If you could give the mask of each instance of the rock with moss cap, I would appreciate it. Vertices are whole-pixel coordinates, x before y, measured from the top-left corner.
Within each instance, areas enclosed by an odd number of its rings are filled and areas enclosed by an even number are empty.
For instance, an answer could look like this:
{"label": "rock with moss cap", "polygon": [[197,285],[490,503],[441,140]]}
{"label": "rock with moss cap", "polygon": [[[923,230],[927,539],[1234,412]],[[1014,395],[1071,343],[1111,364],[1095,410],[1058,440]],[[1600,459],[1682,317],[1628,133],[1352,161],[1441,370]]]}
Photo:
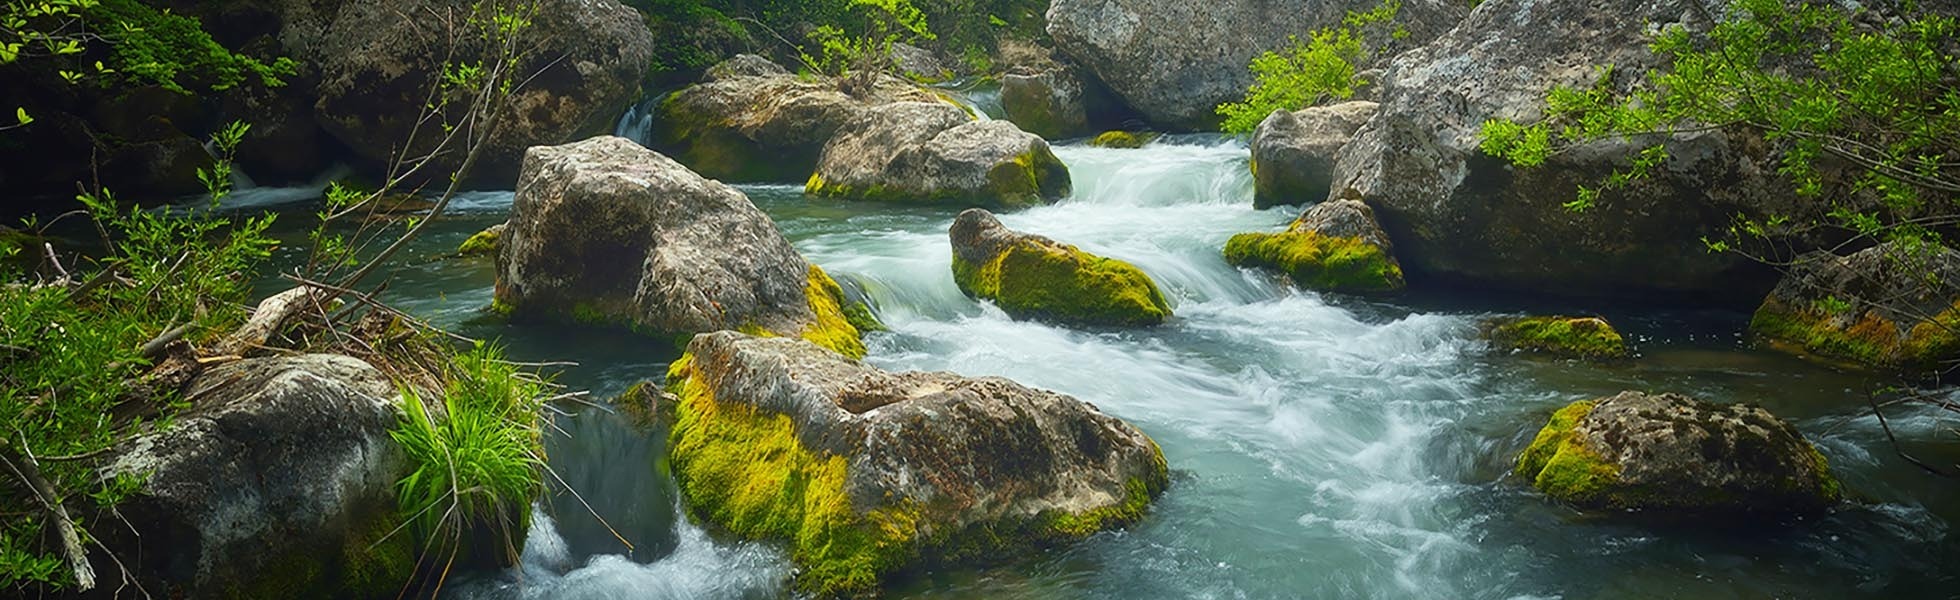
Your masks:
{"label": "rock with moss cap", "polygon": [[1820,252],[1802,257],[1757,309],[1750,326],[1752,331],[1782,347],[1798,349],[1808,353],[1880,367],[1925,368],[1960,359],[1960,253],[1940,245],[1914,250],[1888,243],[1842,257]]}
{"label": "rock with moss cap", "polygon": [[509,224],[505,223],[499,223],[475,234],[465,240],[458,248],[457,253],[462,256],[486,256],[496,254],[500,245],[500,239]]}
{"label": "rock with moss cap", "polygon": [[993,301],[1001,310],[1015,317],[1094,325],[1155,325],[1167,319],[1173,311],[1152,278],[1127,262],[1093,255],[1049,238],[1011,231],[985,210],[971,208],[959,214],[950,230],[954,278],[963,293]]}
{"label": "rock with moss cap", "polygon": [[943,102],[942,96],[896,77],[879,75],[859,96],[845,93],[839,80],[826,77],[801,78],[760,57],[743,54],[710,69],[708,80],[670,95],[657,106],[651,144],[707,177],[732,182],[801,182],[815,169],[824,146],[838,130],[872,108],[898,101]]}
{"label": "rock with moss cap", "polygon": [[1161,135],[1153,132],[1107,131],[1096,136],[1089,141],[1089,145],[1095,147],[1121,149],[1131,149],[1140,148],[1157,139]]}
{"label": "rock with moss cap", "polygon": [[499,308],[519,316],[538,316],[625,327],[660,336],[732,329],[810,339],[847,355],[862,356],[861,334],[846,321],[839,286],[821,270],[802,259],[767,216],[737,189],[700,176],[674,161],[623,138],[607,136],[562,146],[534,147],[527,153],[498,261],[496,296]]}
{"label": "rock with moss cap", "polygon": [[894,572],[951,563],[994,562],[1136,521],[1168,483],[1166,461],[1154,442],[1134,427],[1069,396],[1025,387],[1001,378],[970,378],[948,373],[886,372],[794,340],[721,332],[694,337],[687,355],[669,370],[668,389],[676,397],[668,463],[692,514],[747,538],[783,541],[800,569],[795,587],[817,597],[872,594]]}
{"label": "rock with moss cap", "polygon": [[825,197],[906,203],[1012,207],[1044,204],[1066,197],[1072,188],[1069,172],[1045,141],[1005,121],[977,121],[957,107],[943,103],[899,102],[866,113],[841,129],[825,147],[816,171],[807,181],[806,192]]}
{"label": "rock with moss cap", "polygon": [[1494,348],[1563,357],[1596,360],[1622,359],[1630,356],[1629,348],[1623,336],[1609,323],[1603,319],[1594,317],[1535,316],[1531,317],[1507,317],[1488,320],[1482,326],[1484,336]]}
{"label": "rock with moss cap", "polygon": [[1384,293],[1401,291],[1405,286],[1404,277],[1389,240],[1376,221],[1372,210],[1360,201],[1348,199],[1326,202],[1308,209],[1283,233],[1240,233],[1229,240],[1224,250],[1226,260],[1235,266],[1271,268],[1286,274],[1298,285],[1315,290],[1356,293]]}
{"label": "rock with moss cap", "polygon": [[1257,127],[1251,140],[1251,163],[1255,187],[1254,207],[1261,209],[1277,206],[1309,204],[1326,200],[1331,193],[1333,173],[1341,151],[1379,107],[1374,102],[1355,101],[1328,106],[1318,106],[1292,112],[1276,110]]}
{"label": "rock with moss cap", "polygon": [[1738,404],[1716,405],[1682,395],[1624,392],[1613,397],[1577,402],[1557,412],[1518,459],[1515,473],[1552,498],[1586,509],[1650,511],[1656,517],[1726,516],[1740,514],[1777,515],[1812,513],[1824,510],[1841,500],[1840,488],[1824,457],[1790,425],[1759,407]]}
{"label": "rock with moss cap", "polygon": [[388,537],[400,524],[395,483],[410,470],[404,454],[388,433],[398,422],[397,388],[376,368],[358,359],[333,354],[244,359],[215,367],[191,380],[183,396],[195,402],[171,427],[130,440],[106,460],[105,477],[132,476],[143,482],[135,495],[119,505],[117,525],[91,527],[146,587],[158,597],[229,598],[392,598],[416,577],[416,541],[407,532]]}

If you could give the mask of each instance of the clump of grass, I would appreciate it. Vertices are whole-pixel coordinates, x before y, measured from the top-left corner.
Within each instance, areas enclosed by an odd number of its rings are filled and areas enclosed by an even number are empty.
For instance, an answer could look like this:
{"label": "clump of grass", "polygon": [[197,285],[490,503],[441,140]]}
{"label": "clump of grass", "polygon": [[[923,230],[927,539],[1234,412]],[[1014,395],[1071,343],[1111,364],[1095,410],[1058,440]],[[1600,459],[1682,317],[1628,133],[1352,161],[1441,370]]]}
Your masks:
{"label": "clump of grass", "polygon": [[427,541],[424,562],[433,557],[451,563],[459,550],[489,542],[506,563],[517,556],[529,505],[541,489],[544,465],[540,413],[548,384],[504,360],[502,349],[493,345],[481,345],[458,356],[439,403],[443,414],[433,414],[428,401],[412,387],[402,387],[403,418],[390,435],[404,449],[412,470],[398,482],[399,507],[418,539]]}

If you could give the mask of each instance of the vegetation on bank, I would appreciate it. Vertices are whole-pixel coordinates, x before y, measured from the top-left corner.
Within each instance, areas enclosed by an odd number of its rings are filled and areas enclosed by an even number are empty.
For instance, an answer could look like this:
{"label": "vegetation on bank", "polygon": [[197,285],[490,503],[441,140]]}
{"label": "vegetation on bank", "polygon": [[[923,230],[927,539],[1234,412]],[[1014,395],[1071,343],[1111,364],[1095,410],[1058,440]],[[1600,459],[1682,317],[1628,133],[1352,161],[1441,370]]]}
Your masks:
{"label": "vegetation on bank", "polygon": [[1224,119],[1221,128],[1228,133],[1251,133],[1274,110],[1295,111],[1330,101],[1351,99],[1358,89],[1371,83],[1358,75],[1358,66],[1373,54],[1381,44],[1407,37],[1407,31],[1393,22],[1401,7],[1400,0],[1384,0],[1383,4],[1364,12],[1349,11],[1340,25],[1316,30],[1304,41],[1295,38],[1291,46],[1280,51],[1268,51],[1253,59],[1249,67],[1256,78],[1242,101],[1222,104],[1215,110]]}

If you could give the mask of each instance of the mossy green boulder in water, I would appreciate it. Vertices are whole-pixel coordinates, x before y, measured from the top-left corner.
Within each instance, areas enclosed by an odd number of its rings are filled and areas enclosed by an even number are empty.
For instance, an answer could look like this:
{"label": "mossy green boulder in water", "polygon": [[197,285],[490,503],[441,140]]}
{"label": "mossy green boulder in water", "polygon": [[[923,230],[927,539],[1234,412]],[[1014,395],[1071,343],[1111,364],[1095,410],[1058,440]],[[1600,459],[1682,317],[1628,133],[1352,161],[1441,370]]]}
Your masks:
{"label": "mossy green boulder in water", "polygon": [[1494,319],[1484,324],[1485,337],[1496,348],[1566,357],[1598,360],[1626,358],[1629,354],[1628,346],[1622,335],[1606,320],[1594,317],[1538,316]]}
{"label": "mossy green boulder in water", "polygon": [[1556,412],[1518,459],[1514,473],[1550,497],[1583,509],[1651,511],[1655,516],[1676,517],[1745,514],[1778,515],[1817,512],[1837,503],[1842,495],[1824,457],[1790,425],[1758,407],[1737,404],[1715,405],[1681,395],[1626,392],[1612,397],[1574,403]]}
{"label": "mossy green boulder in water", "polygon": [[1229,240],[1224,250],[1225,259],[1235,266],[1270,268],[1286,274],[1297,285],[1314,290],[1356,293],[1384,293],[1401,291],[1405,286],[1404,276],[1386,236],[1375,222],[1372,210],[1357,200],[1340,200],[1319,204],[1308,210],[1284,232],[1239,234]]}
{"label": "mossy green boulder in water", "polygon": [[800,570],[794,586],[816,597],[872,595],[894,571],[949,563],[994,562],[1136,521],[1168,483],[1167,465],[1157,445],[1135,428],[1068,396],[1029,388],[998,378],[971,379],[947,373],[888,373],[798,340],[720,332],[696,336],[668,373],[668,391],[675,395],[668,464],[692,515],[743,537],[784,542]]}
{"label": "mossy green boulder in water", "polygon": [[1843,257],[1818,252],[1802,257],[1759,307],[1750,324],[1751,331],[1781,347],[1793,347],[1806,353],[1881,367],[1928,369],[1960,358],[1960,252],[1936,245],[1912,250],[1887,243]]}
{"label": "mossy green boulder in water", "polygon": [[474,234],[458,247],[458,254],[462,256],[483,256],[494,255],[499,249],[501,236],[508,224],[501,223]]}
{"label": "mossy green boulder in water", "polygon": [[1149,132],[1109,131],[1097,135],[1089,141],[1089,145],[1096,147],[1123,149],[1133,149],[1142,147],[1158,138],[1160,134]]}
{"label": "mossy green boulder in water", "polygon": [[807,179],[805,193],[822,197],[902,203],[1013,207],[1045,204],[1068,196],[1073,188],[1067,167],[1054,155],[1047,142],[1005,121],[976,121],[956,106],[940,102],[897,102],[865,113],[844,127],[825,146],[816,171]]}
{"label": "mossy green boulder in water", "polygon": [[968,295],[988,299],[1012,316],[1087,324],[1116,325],[1149,325],[1161,323],[1172,314],[1171,308],[1156,284],[1145,273],[1124,261],[1096,256],[1047,238],[1011,231],[984,209],[968,209],[958,216],[949,232],[954,250],[953,271],[956,283]]}

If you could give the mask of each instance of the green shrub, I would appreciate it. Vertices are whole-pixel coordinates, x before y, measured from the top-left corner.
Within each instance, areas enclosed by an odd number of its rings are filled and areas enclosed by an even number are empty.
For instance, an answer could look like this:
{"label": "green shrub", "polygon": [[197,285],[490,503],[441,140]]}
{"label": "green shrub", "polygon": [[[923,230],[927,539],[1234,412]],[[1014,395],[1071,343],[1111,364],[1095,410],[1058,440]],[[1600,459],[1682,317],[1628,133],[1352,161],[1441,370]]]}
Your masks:
{"label": "green shrub", "polygon": [[[1256,79],[1241,102],[1227,102],[1216,108],[1223,120],[1221,127],[1227,133],[1250,133],[1275,110],[1295,111],[1331,100],[1351,98],[1357,89],[1370,83],[1357,75],[1357,65],[1368,56],[1363,32],[1371,26],[1392,22],[1400,7],[1400,0],[1388,0],[1368,12],[1349,12],[1341,25],[1312,32],[1307,42],[1294,37],[1290,47],[1278,52],[1268,51],[1253,59],[1249,67]],[[1396,40],[1405,37],[1407,32],[1396,26],[1389,35]]]}
{"label": "green shrub", "polygon": [[499,534],[522,531],[525,524],[511,521],[523,513],[541,489],[544,464],[540,417],[546,385],[506,361],[497,346],[482,345],[455,358],[455,366],[440,401],[444,415],[431,415],[425,400],[413,387],[402,386],[403,419],[390,435],[403,447],[412,469],[398,484],[399,507],[420,539],[447,540],[450,545],[477,528],[486,527]]}

